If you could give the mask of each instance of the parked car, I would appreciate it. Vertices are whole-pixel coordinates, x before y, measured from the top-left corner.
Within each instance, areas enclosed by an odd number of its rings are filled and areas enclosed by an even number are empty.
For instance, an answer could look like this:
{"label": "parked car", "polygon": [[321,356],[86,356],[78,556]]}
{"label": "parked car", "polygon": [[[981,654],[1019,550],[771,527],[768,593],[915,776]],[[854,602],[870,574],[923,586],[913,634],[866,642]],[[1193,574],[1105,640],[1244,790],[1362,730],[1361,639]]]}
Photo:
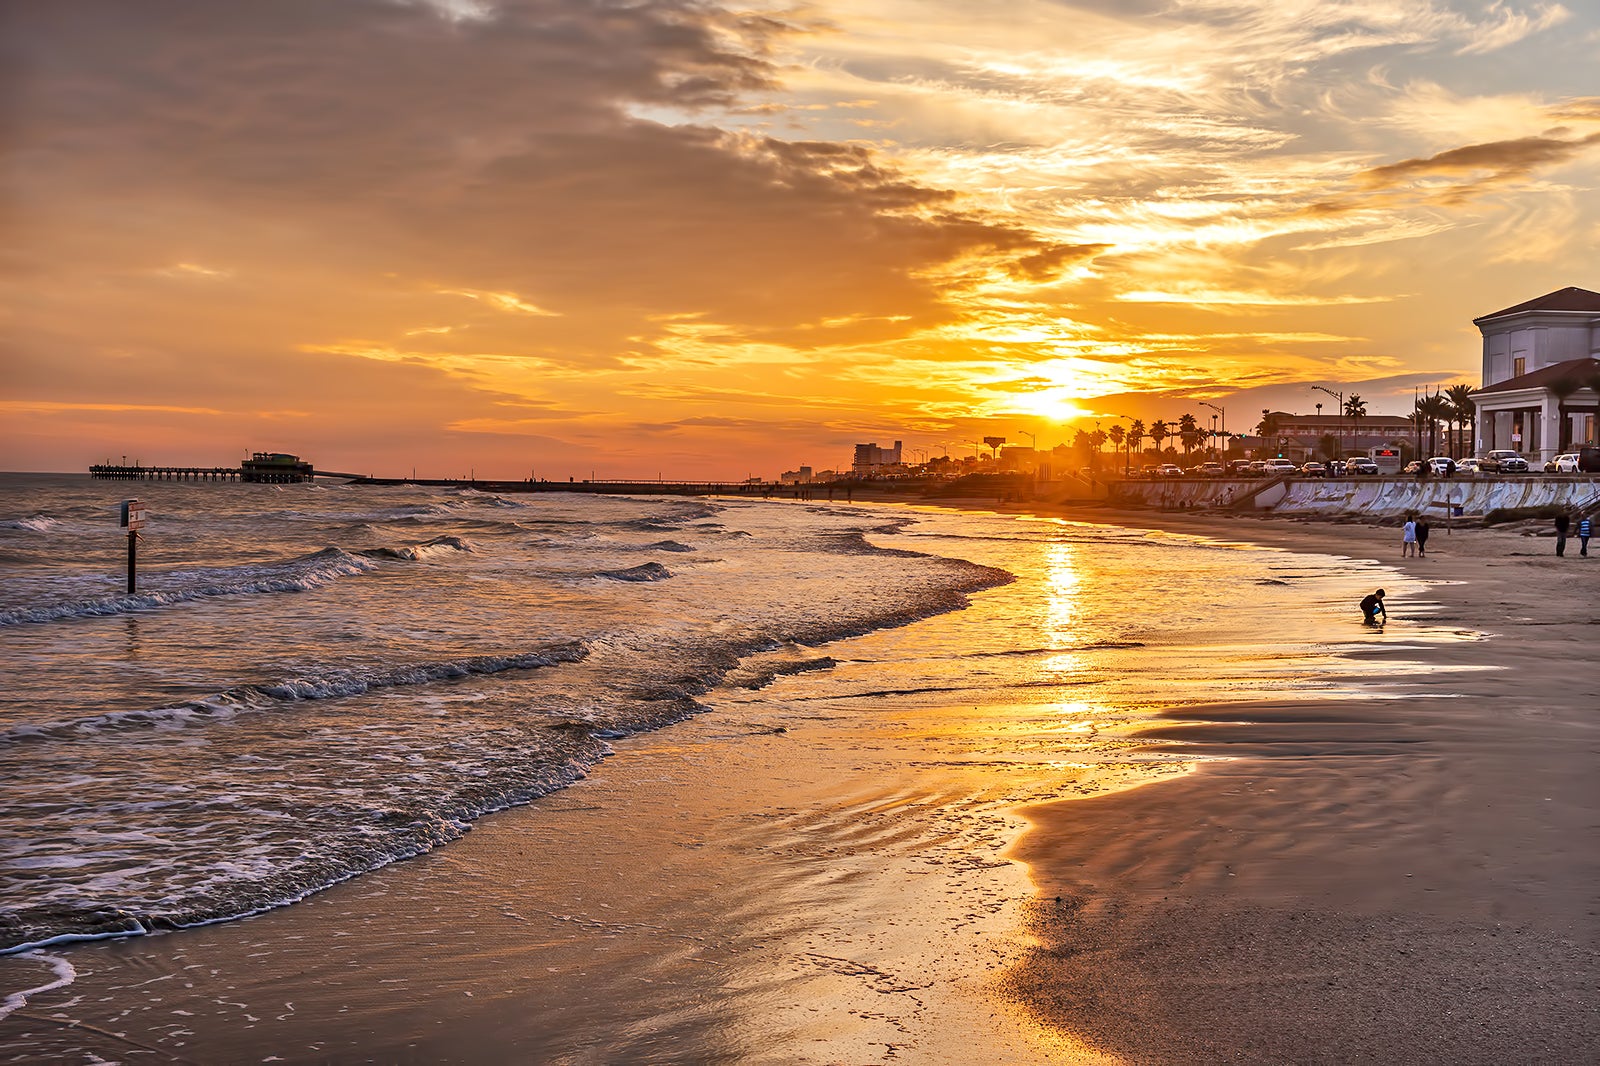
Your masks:
{"label": "parked car", "polygon": [[1229,473],[1233,476],[1250,476],[1250,469],[1252,465],[1252,461],[1245,459],[1239,459],[1230,461],[1228,468]]}
{"label": "parked car", "polygon": [[1550,473],[1574,473],[1579,471],[1579,453],[1564,453],[1557,455],[1551,460],[1544,464],[1544,471]]}
{"label": "parked car", "polygon": [[1298,473],[1298,467],[1292,461],[1282,458],[1274,458],[1265,461],[1269,476],[1293,475]]}
{"label": "parked car", "polygon": [[1501,449],[1491,451],[1479,459],[1480,471],[1487,473],[1526,473],[1529,468],[1526,460],[1517,451]]}
{"label": "parked car", "polygon": [[1429,472],[1435,476],[1446,476],[1456,471],[1457,465],[1454,459],[1450,457],[1436,456],[1426,460],[1433,469]]}
{"label": "parked car", "polygon": [[1478,460],[1473,458],[1464,458],[1456,461],[1456,472],[1458,476],[1470,476],[1477,475],[1480,471]]}
{"label": "parked car", "polygon": [[1254,477],[1262,477],[1267,476],[1268,472],[1267,462],[1260,460],[1250,461],[1246,469],[1247,476]]}
{"label": "parked car", "polygon": [[1335,459],[1329,461],[1326,466],[1327,472],[1326,476],[1331,477],[1342,477],[1346,475],[1346,463],[1342,460]]}
{"label": "parked car", "polygon": [[1181,467],[1170,463],[1160,465],[1155,469],[1154,476],[1160,478],[1181,478],[1184,472]]}
{"label": "parked car", "polygon": [[1192,475],[1200,477],[1219,477],[1224,475],[1225,471],[1220,462],[1208,461],[1200,464],[1191,471]]}
{"label": "parked car", "polygon": [[1310,477],[1323,477],[1327,476],[1327,469],[1322,463],[1314,461],[1310,461],[1303,464],[1299,469],[1300,475]]}
{"label": "parked car", "polygon": [[1346,469],[1348,474],[1355,476],[1373,476],[1379,474],[1379,469],[1376,463],[1368,457],[1351,457],[1346,460]]}

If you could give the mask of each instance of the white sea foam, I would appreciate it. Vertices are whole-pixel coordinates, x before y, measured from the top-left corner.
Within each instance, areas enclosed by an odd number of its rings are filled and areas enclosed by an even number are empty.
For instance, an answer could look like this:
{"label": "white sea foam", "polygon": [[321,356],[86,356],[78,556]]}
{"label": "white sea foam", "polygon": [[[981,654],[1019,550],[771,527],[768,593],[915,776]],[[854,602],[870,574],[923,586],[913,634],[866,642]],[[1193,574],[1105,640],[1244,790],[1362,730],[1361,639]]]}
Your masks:
{"label": "white sea foam", "polygon": [[77,971],[65,958],[35,950],[19,955],[20,959],[39,962],[50,968],[55,979],[45,984],[8,994],[0,1004],[0,1021],[16,1011],[26,1006],[30,997],[70,985],[77,977]]}

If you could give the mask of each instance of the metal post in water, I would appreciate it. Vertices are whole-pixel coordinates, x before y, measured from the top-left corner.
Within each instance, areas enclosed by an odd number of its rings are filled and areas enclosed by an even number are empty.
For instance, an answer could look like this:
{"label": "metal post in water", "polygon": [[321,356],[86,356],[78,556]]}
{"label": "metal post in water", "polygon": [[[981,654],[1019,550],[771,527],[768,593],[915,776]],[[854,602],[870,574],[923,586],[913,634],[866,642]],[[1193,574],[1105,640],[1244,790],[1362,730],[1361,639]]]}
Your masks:
{"label": "metal post in water", "polygon": [[120,525],[128,530],[127,585],[127,593],[132,596],[136,590],[136,547],[139,534],[138,530],[144,525],[146,518],[144,506],[139,500],[124,500],[121,506]]}

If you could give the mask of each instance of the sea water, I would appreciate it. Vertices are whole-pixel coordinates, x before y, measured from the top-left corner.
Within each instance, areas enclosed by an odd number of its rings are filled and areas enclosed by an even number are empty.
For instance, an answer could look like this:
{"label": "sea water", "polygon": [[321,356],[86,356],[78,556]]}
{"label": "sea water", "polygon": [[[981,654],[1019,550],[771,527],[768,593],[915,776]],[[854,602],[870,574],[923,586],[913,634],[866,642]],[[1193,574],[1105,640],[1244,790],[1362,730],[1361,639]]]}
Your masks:
{"label": "sea water", "polygon": [[[1177,703],[1337,684],[1342,643],[1361,639],[1347,601],[1368,576],[1357,563],[1074,521],[807,501],[493,493],[464,488],[96,482],[80,476],[6,475],[0,496],[0,949],[21,948],[221,921],[284,905],[363,872],[449,844],[478,817],[530,801],[589,774],[627,734],[669,726],[703,709],[702,700],[716,685],[758,692],[775,678],[805,673],[809,698],[949,697],[964,690],[1013,693],[1021,711],[980,742],[1042,759],[1091,756],[1111,721]],[[126,532],[118,528],[119,501],[137,494],[150,514],[141,533],[137,589],[126,593]],[[972,605],[963,624],[930,645],[909,622]],[[836,659],[829,646],[847,637],[878,633]]]}

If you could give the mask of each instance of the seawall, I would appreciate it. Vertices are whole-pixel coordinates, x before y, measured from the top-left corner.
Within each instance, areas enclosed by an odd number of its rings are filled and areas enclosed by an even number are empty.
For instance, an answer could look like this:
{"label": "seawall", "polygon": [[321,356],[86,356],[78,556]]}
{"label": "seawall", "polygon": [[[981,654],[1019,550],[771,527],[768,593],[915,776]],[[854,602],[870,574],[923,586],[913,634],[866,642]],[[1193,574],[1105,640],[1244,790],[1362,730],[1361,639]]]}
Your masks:
{"label": "seawall", "polygon": [[1600,511],[1600,477],[1589,475],[1542,476],[1528,475],[1499,478],[1432,478],[1421,481],[1411,477],[1300,478],[1133,481],[1109,483],[1108,498],[1111,502],[1168,509],[1240,509],[1293,515],[1386,518],[1421,512],[1439,517],[1453,513],[1464,518],[1480,518],[1494,510],[1559,507],[1576,514]]}

